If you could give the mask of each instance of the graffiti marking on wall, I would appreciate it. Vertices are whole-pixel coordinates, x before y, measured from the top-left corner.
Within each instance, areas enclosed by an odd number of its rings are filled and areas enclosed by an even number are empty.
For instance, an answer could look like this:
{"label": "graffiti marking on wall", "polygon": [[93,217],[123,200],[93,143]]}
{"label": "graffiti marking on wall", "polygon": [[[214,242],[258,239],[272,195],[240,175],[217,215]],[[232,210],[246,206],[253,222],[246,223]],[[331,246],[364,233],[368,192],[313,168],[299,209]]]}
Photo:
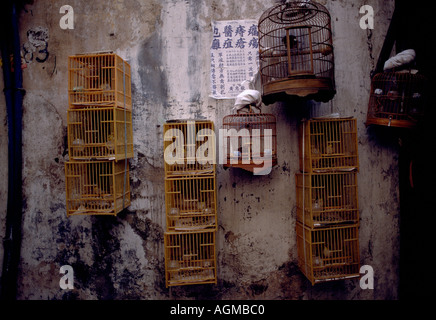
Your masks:
{"label": "graffiti marking on wall", "polygon": [[39,26],[31,28],[27,32],[27,42],[24,43],[22,47],[23,51],[23,57],[28,64],[34,60],[41,63],[45,62],[49,56],[48,47],[49,33],[48,28]]}

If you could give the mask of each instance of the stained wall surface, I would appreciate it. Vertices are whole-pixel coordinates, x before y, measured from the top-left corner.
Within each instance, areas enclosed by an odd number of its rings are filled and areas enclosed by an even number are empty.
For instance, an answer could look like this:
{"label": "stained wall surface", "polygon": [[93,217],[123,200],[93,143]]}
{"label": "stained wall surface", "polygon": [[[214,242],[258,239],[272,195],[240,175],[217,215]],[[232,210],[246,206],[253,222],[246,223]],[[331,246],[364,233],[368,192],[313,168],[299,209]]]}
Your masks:
{"label": "stained wall surface", "polygon": [[[374,7],[375,25],[373,30],[362,30],[359,26],[361,3],[346,0],[322,1],[331,13],[335,59],[336,97],[329,103],[302,102],[276,103],[262,109],[277,116],[278,164],[267,176],[255,176],[239,169],[223,169],[222,165],[217,165],[218,207],[217,257],[218,263],[218,284],[165,288],[163,237],[165,226],[164,190],[163,125],[167,119],[200,118],[213,120],[217,129],[221,127],[223,117],[231,112],[234,100],[217,100],[210,97],[210,46],[212,38],[212,20],[258,19],[264,10],[280,2],[259,0],[213,0],[195,1],[167,0],[67,1],[74,10],[74,30],[62,30],[58,24],[63,14],[59,12],[65,1],[36,0],[20,13],[20,37],[26,67],[23,71],[25,91],[23,129],[23,183],[24,207],[22,227],[23,237],[18,287],[19,299],[167,299],[171,298],[246,299],[397,299],[399,274],[399,190],[397,141],[382,138],[364,125],[370,88],[370,72],[374,69],[393,11],[394,1],[374,0],[367,2]],[[132,68],[134,158],[130,160],[132,202],[129,209],[115,217],[66,217],[64,164],[68,159],[66,132],[68,100],[67,93],[67,59],[70,54],[112,50],[128,61]],[[297,125],[301,119],[333,113],[357,118],[360,165],[358,176],[360,215],[360,263],[373,267],[375,274],[374,290],[361,290],[358,279],[323,283],[313,287],[297,268],[295,173],[299,171]],[[7,164],[7,125],[3,94],[0,98],[0,161]],[[67,264],[74,268],[74,290],[61,290],[59,268]],[[4,235],[7,192],[7,181],[0,179],[0,236]],[[0,166],[0,175],[7,178],[7,166]],[[3,258],[3,247],[0,247],[0,262]]]}

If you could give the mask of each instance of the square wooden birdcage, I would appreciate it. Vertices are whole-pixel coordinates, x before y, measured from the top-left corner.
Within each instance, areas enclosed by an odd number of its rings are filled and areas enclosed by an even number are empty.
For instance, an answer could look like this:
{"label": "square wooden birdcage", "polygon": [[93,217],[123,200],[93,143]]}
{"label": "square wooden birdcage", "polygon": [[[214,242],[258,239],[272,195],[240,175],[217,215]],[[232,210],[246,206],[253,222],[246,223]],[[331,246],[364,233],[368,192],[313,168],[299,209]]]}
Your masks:
{"label": "square wooden birdcage", "polygon": [[66,202],[67,216],[78,215],[115,215],[130,205],[129,166],[127,160],[116,161],[71,161],[65,163],[66,191]]}
{"label": "square wooden birdcage", "polygon": [[205,174],[209,175],[215,173],[216,161],[216,148],[214,126],[213,122],[208,120],[169,120],[164,125],[164,162],[165,176],[169,177]]}
{"label": "square wooden birdcage", "polygon": [[132,119],[132,112],[129,110],[105,106],[107,107],[89,107],[78,109],[69,109],[67,115],[68,139],[68,146],[70,159],[77,160],[90,160],[94,159],[107,160],[120,160],[133,157],[133,142]]}
{"label": "square wooden birdcage", "polygon": [[312,228],[323,227],[330,225],[344,224],[346,223],[351,224],[359,222],[359,215],[357,177],[357,172],[332,172],[330,173],[296,173],[296,180],[297,206],[297,220]]}
{"label": "square wooden birdcage", "polygon": [[300,124],[299,131],[300,165],[300,170],[306,172],[317,172],[337,170],[358,170],[359,166],[357,132],[357,120],[354,118],[317,118],[304,121]]}
{"label": "square wooden birdcage", "polygon": [[297,222],[296,226],[297,240],[298,262],[299,267],[302,272],[313,285],[321,282],[359,277],[360,276],[359,243],[359,238],[358,225],[341,226],[325,228],[315,229],[308,228]]}
{"label": "square wooden birdcage", "polygon": [[223,139],[221,147],[222,157],[224,161],[223,166],[240,168],[252,172],[262,172],[263,170],[270,171],[269,169],[277,164],[277,141],[276,118],[273,114],[259,113],[250,112],[248,113],[241,113],[225,116],[223,120]]}
{"label": "square wooden birdcage", "polygon": [[216,181],[215,176],[191,176],[180,178],[165,178],[165,196],[166,212],[167,230],[172,231],[189,231],[205,229],[217,229],[217,200]]}
{"label": "square wooden birdcage", "polygon": [[86,106],[105,106],[110,105],[124,108],[131,109],[132,105],[131,92],[131,69],[129,64],[116,54],[110,52],[108,53],[95,53],[75,55],[68,58],[68,71],[69,75],[68,82],[69,104],[71,108]]}
{"label": "square wooden birdcage", "polygon": [[201,232],[166,232],[164,235],[165,261],[165,269],[166,287],[173,286],[199,284],[217,284],[215,231],[203,231]]}
{"label": "square wooden birdcage", "polygon": [[412,70],[406,70],[402,71],[389,71],[376,74],[371,81],[371,89],[367,116],[366,125],[377,125],[397,127],[408,128],[414,127],[419,120],[423,118],[426,102],[427,78],[421,74],[412,72]]}
{"label": "square wooden birdcage", "polygon": [[336,92],[334,81],[334,58],[330,14],[324,6],[316,2],[308,1],[289,1],[285,3],[276,5],[263,13],[258,22],[259,38],[259,55],[261,80],[263,91],[263,103],[268,104],[281,99],[282,95],[292,95],[309,98],[324,102],[332,99]]}

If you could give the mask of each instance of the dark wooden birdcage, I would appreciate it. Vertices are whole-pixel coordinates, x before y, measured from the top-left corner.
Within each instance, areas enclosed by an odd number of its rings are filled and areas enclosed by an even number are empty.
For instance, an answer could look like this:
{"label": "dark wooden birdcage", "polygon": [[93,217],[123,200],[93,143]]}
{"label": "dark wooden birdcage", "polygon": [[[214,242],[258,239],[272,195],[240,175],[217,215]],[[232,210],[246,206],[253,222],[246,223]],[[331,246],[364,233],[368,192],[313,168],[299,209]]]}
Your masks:
{"label": "dark wooden birdcage", "polygon": [[237,167],[255,173],[265,169],[271,168],[277,164],[277,144],[276,117],[271,114],[250,112],[246,113],[241,113],[225,116],[223,120],[224,138],[225,140],[222,146],[224,157],[224,167]]}
{"label": "dark wooden birdcage", "polygon": [[284,4],[277,5],[264,12],[259,20],[259,48],[260,70],[263,93],[263,103],[268,104],[278,100],[284,95],[290,95],[304,97],[323,102],[331,100],[335,94],[334,73],[334,61],[331,24],[331,18],[327,9],[321,4],[309,1],[291,1]]}
{"label": "dark wooden birdcage", "polygon": [[391,71],[379,73],[372,78],[370,95],[366,125],[377,125],[397,127],[408,128],[414,127],[422,117],[424,113],[427,80],[425,76],[410,70],[404,70],[402,71]]}

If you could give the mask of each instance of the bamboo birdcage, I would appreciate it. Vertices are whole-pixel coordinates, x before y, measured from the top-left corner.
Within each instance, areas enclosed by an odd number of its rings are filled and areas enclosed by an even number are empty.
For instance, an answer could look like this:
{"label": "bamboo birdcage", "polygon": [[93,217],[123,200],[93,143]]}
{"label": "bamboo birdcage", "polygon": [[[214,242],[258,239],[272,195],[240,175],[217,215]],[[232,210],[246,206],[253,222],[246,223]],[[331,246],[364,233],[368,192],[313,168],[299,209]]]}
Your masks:
{"label": "bamboo birdcage", "polygon": [[116,161],[133,157],[132,111],[113,107],[86,107],[79,109],[69,109],[67,114],[68,140],[68,146],[70,159],[79,160],[90,160],[95,159],[116,160]]}
{"label": "bamboo birdcage", "polygon": [[404,70],[402,71],[388,71],[376,74],[372,79],[370,96],[366,124],[367,126],[372,124],[386,126],[408,128],[414,127],[423,116],[426,100],[426,85],[427,81],[426,77],[418,73],[415,73],[410,70]]}
{"label": "bamboo birdcage", "polygon": [[224,138],[221,152],[223,152],[225,162],[223,167],[237,167],[252,172],[256,172],[256,170],[265,170],[262,168],[271,168],[277,164],[277,142],[276,117],[272,114],[250,112],[246,113],[241,113],[225,116],[223,120]]}
{"label": "bamboo birdcage", "polygon": [[164,235],[165,259],[165,272],[166,286],[172,286],[196,284],[217,284],[216,267],[215,238],[217,227],[217,209],[215,135],[213,122],[208,120],[169,120],[164,125],[164,150],[166,227],[167,231]]}
{"label": "bamboo birdcage", "polygon": [[165,259],[165,271],[166,287],[171,286],[198,284],[217,284],[216,264],[215,231],[202,231],[200,232],[166,232],[164,235]]}
{"label": "bamboo birdcage", "polygon": [[357,130],[357,120],[354,118],[314,118],[302,122],[299,127],[300,170],[304,172],[319,172],[337,170],[359,170]]}
{"label": "bamboo birdcage", "polygon": [[167,226],[167,230],[172,231],[192,231],[204,229],[217,229],[217,210],[216,185],[215,176],[191,176],[180,178],[165,178],[165,197]]}
{"label": "bamboo birdcage", "polygon": [[323,227],[341,224],[351,224],[359,222],[357,176],[357,172],[332,172],[328,173],[296,173],[296,180],[297,206],[297,220],[312,228]]}
{"label": "bamboo birdcage", "polygon": [[131,69],[129,64],[116,54],[112,53],[90,53],[88,54],[81,54],[69,57],[68,71],[69,73],[68,83],[69,103],[71,108],[86,106],[105,106],[110,105],[125,108],[131,110],[132,105],[131,90]]}
{"label": "bamboo birdcage", "polygon": [[165,162],[164,167],[166,177],[171,177],[200,174],[215,174],[216,152],[214,125],[212,121],[206,120],[169,120],[164,125],[164,158]]}
{"label": "bamboo birdcage", "polygon": [[115,215],[130,205],[129,165],[127,160],[116,161],[71,161],[65,163],[66,191],[66,196],[67,216],[78,215]]}
{"label": "bamboo birdcage", "polygon": [[314,229],[309,228],[297,222],[296,226],[297,240],[298,264],[301,271],[309,280],[314,285],[321,282],[351,278],[360,277],[359,246],[358,224],[353,225]]}
{"label": "bamboo birdcage", "polygon": [[321,4],[310,1],[290,1],[283,4],[276,5],[263,13],[259,20],[258,26],[259,32],[259,53],[261,81],[263,89],[263,101],[267,104],[279,99],[280,95],[284,94],[305,97],[324,102],[331,100],[336,93],[334,81],[334,58],[330,15],[327,9]]}

